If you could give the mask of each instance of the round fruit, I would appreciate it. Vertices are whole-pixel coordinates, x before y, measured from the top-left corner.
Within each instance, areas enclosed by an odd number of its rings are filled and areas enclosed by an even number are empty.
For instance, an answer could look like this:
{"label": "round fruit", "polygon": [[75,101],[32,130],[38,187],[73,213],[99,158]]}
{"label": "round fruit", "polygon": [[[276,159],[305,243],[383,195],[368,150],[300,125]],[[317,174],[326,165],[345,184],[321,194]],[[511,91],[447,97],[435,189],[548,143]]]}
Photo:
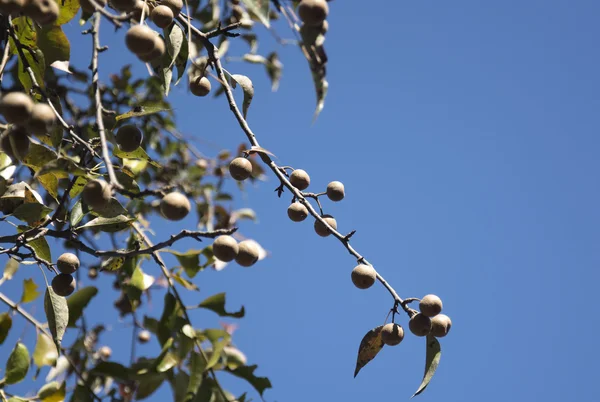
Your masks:
{"label": "round fruit", "polygon": [[7,122],[13,124],[25,124],[30,117],[34,106],[33,100],[29,96],[22,92],[9,92],[0,99],[0,111],[4,116]]}
{"label": "round fruit", "polygon": [[242,181],[250,177],[252,173],[252,163],[248,159],[241,157],[237,157],[230,162],[229,167],[229,171],[231,175],[234,179],[238,181]]}
{"label": "round fruit", "polygon": [[137,0],[110,0],[111,6],[115,9],[119,11],[126,12],[133,11],[136,6]]}
{"label": "round fruit", "polygon": [[[326,237],[330,235],[331,233],[330,231],[324,224],[317,220],[315,220],[314,227],[315,232],[320,236],[322,237]],[[322,217],[333,229],[337,230],[337,223],[335,219],[330,215],[323,215]]]}
{"label": "round fruit", "polygon": [[375,283],[376,277],[376,273],[375,269],[371,266],[363,264],[360,264],[353,269],[351,273],[351,277],[352,281],[357,288],[362,289],[366,289],[371,287]]}
{"label": "round fruit", "polygon": [[88,277],[91,279],[96,279],[98,275],[98,270],[95,268],[90,268],[88,272]]}
{"label": "round fruit", "polygon": [[56,116],[52,108],[46,103],[38,103],[34,105],[32,110],[31,115],[27,123],[27,127],[33,134],[37,135],[42,136],[51,131],[56,121]]}
{"label": "round fruit", "polygon": [[57,259],[57,267],[60,272],[64,274],[72,274],[80,267],[80,262],[78,258],[75,254],[69,253],[64,253]]}
{"label": "round fruit", "polygon": [[452,324],[450,318],[446,315],[440,314],[431,319],[431,334],[435,337],[445,337],[451,329]]}
{"label": "round fruit", "polygon": [[181,220],[187,216],[191,209],[191,204],[186,196],[178,192],[171,192],[162,198],[160,205],[160,210],[163,216],[168,219],[173,221],[177,221]]}
{"label": "round fruit", "polygon": [[428,317],[433,317],[441,312],[443,307],[441,299],[437,295],[430,294],[423,297],[420,302],[419,308],[422,314]]}
{"label": "round fruit", "polygon": [[138,149],[141,145],[143,136],[141,131],[134,125],[125,125],[120,127],[116,135],[116,141],[120,149],[125,152],[132,152]]}
{"label": "round fruit", "polygon": [[291,184],[299,190],[301,191],[305,189],[309,186],[310,182],[310,178],[306,171],[299,169],[295,169],[291,174],[289,179]]}
{"label": "round fruit", "polygon": [[138,333],[138,341],[143,344],[147,343],[151,339],[151,335],[149,331],[145,330],[143,330]]}
{"label": "round fruit", "polygon": [[156,39],[155,41],[156,33],[152,29],[145,25],[133,25],[127,32],[125,36],[126,45],[129,50],[136,55],[150,53],[156,46]]}
{"label": "round fruit", "polygon": [[229,262],[235,259],[239,251],[239,247],[237,241],[232,237],[228,235],[222,235],[217,237],[213,243],[213,253],[215,257],[221,261],[225,262]]}
{"label": "round fruit", "polygon": [[93,209],[101,209],[107,205],[110,201],[112,197],[112,192],[110,186],[105,181],[101,180],[90,180],[85,186],[83,190],[82,195],[83,200],[87,205]]}
{"label": "round fruit", "polygon": [[333,181],[328,184],[326,191],[326,193],[329,199],[336,202],[340,201],[344,198],[345,194],[344,184],[338,181]]}
{"label": "round fruit", "polygon": [[326,0],[302,0],[298,7],[298,13],[299,17],[305,24],[312,25],[321,25],[325,20],[329,12],[329,8]]}
{"label": "round fruit", "polygon": [[6,16],[13,14],[15,14],[23,8],[25,4],[25,0],[0,0],[0,13],[1,13]]}
{"label": "round fruit", "polygon": [[430,333],[432,325],[431,323],[431,319],[421,313],[417,313],[411,318],[409,322],[409,328],[411,332],[415,335],[420,337],[428,335]]}
{"label": "round fruit", "polygon": [[[95,9],[94,5],[88,0],[80,0],[80,4],[82,9],[87,12],[92,14],[95,10]],[[95,2],[102,8],[106,7],[107,1],[108,0],[95,0]]]}
{"label": "round fruit", "polygon": [[249,267],[253,265],[258,261],[259,255],[259,249],[257,245],[254,241],[250,240],[244,240],[238,244],[238,253],[234,260],[239,264],[244,267]]}
{"label": "round fruit", "polygon": [[398,345],[403,340],[404,336],[404,331],[401,325],[394,323],[389,323],[384,325],[381,332],[382,341],[387,345],[392,346]]}
{"label": "round fruit", "polygon": [[29,151],[30,141],[24,129],[17,126],[6,132],[0,137],[0,149],[10,157],[14,161],[23,159]]}
{"label": "round fruit", "polygon": [[183,7],[183,1],[181,0],[163,0],[159,3],[168,7],[173,11],[174,17],[175,18],[177,18]]}
{"label": "round fruit", "polygon": [[190,82],[189,87],[192,94],[199,97],[203,97],[209,94],[211,89],[211,84],[207,77],[201,76],[193,78]]}
{"label": "round fruit", "polygon": [[153,22],[160,28],[166,28],[172,23],[174,18],[174,14],[172,10],[168,6],[164,5],[159,5],[153,9],[150,16]]}
{"label": "round fruit", "polygon": [[166,50],[165,44],[163,39],[159,35],[155,35],[154,42],[154,47],[149,53],[139,54],[136,55],[141,61],[146,62],[150,62],[163,56]]}
{"label": "round fruit", "polygon": [[55,0],[29,0],[26,4],[23,11],[28,16],[41,25],[51,25],[55,23],[58,18],[60,10],[58,4]]}
{"label": "round fruit", "polygon": [[145,17],[148,17],[150,13],[150,9],[148,5],[145,1],[141,0],[137,0],[132,11],[132,19],[135,21],[139,23],[141,19],[142,14],[142,10]]}
{"label": "round fruit", "polygon": [[65,297],[70,295],[74,292],[76,285],[76,281],[72,275],[68,274],[61,273],[61,274],[56,275],[53,279],[51,283],[53,291],[58,295]]}
{"label": "round fruit", "polygon": [[307,218],[308,214],[308,210],[302,203],[298,202],[294,202],[288,207],[287,212],[288,216],[291,220],[295,222],[299,222],[303,221]]}
{"label": "round fruit", "polygon": [[112,354],[112,352],[111,348],[107,346],[104,346],[99,349],[99,353],[101,357],[101,358],[106,360],[110,358]]}

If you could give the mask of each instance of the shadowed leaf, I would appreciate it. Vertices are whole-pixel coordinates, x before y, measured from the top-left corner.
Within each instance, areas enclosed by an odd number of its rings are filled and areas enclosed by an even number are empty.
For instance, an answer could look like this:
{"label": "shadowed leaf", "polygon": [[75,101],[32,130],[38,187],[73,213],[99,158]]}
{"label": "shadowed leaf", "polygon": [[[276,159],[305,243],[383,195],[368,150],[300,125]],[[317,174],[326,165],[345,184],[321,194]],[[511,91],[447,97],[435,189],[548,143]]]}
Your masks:
{"label": "shadowed leaf", "polygon": [[439,342],[434,336],[428,335],[426,339],[426,360],[425,371],[423,379],[418,389],[415,393],[411,398],[418,395],[423,392],[428,385],[434,375],[439,363],[441,356],[441,347]]}
{"label": "shadowed leaf", "polygon": [[67,301],[69,313],[68,327],[76,327],[76,321],[82,316],[83,310],[89,303],[94,296],[98,293],[98,289],[92,286],[88,286],[80,289],[69,297]]}
{"label": "shadowed leaf", "polygon": [[6,364],[5,377],[5,384],[13,384],[18,383],[24,379],[29,369],[29,360],[30,358],[28,349],[23,343],[18,342],[10,355]]}
{"label": "shadowed leaf", "polygon": [[245,310],[243,305],[240,310],[236,312],[228,312],[225,310],[226,294],[224,293],[218,293],[206,299],[198,305],[198,307],[207,309],[212,311],[223,317],[227,317],[242,318],[245,314]]}
{"label": "shadowed leaf", "polygon": [[5,312],[0,314],[0,344],[3,344],[12,326],[12,318],[8,312]]}
{"label": "shadowed leaf", "polygon": [[113,272],[119,270],[123,265],[125,261],[125,257],[111,257],[102,263],[100,271],[106,271]]}
{"label": "shadowed leaf", "polygon": [[162,106],[140,106],[139,109],[135,109],[133,110],[117,116],[115,118],[117,122],[126,119],[134,117],[139,117],[147,115],[159,113],[164,111],[171,110]]}
{"label": "shadowed leaf", "polygon": [[190,374],[189,381],[187,385],[187,390],[184,402],[189,402],[193,401],[202,383],[203,378],[203,374],[206,368],[206,361],[202,355],[193,351],[190,357]]}
{"label": "shadowed leaf", "polygon": [[[34,250],[37,257],[49,263],[52,261],[51,253],[50,248],[47,241],[45,237],[40,237],[32,241],[28,241],[28,245]],[[21,233],[31,228],[27,226],[18,226],[19,233]]]}
{"label": "shadowed leaf", "polygon": [[37,44],[43,53],[47,65],[50,65],[56,61],[67,62],[67,65],[70,59],[70,42],[60,26],[55,25],[51,26],[44,26],[38,30],[37,39]]}
{"label": "shadowed leaf", "polygon": [[378,326],[367,333],[363,338],[360,344],[358,354],[354,377],[356,377],[360,370],[376,356],[382,348],[383,348],[384,344],[381,338],[381,330],[384,326]]}
{"label": "shadowed leaf", "polygon": [[256,365],[250,366],[241,366],[234,370],[226,370],[234,375],[238,377],[246,380],[249,384],[253,386],[256,391],[262,396],[263,392],[267,389],[272,388],[270,380],[266,377],[259,377],[255,376],[254,372],[258,366]]}
{"label": "shadowed leaf", "polygon": [[76,228],[77,231],[81,230],[94,228],[98,229],[102,231],[111,233],[121,231],[129,228],[134,220],[123,215],[119,215],[112,218],[106,218],[100,217],[93,219],[85,224]]}
{"label": "shadowed leaf", "polygon": [[102,361],[97,364],[91,371],[91,373],[97,375],[101,375],[114,378],[118,380],[124,381],[128,381],[131,373],[128,368],[119,363],[106,361]]}
{"label": "shadowed leaf", "polygon": [[268,28],[270,27],[269,14],[269,6],[270,0],[243,0],[243,3],[252,14],[256,15],[261,22]]}
{"label": "shadowed leaf", "polygon": [[16,259],[10,258],[5,265],[3,275],[3,279],[6,280],[10,280],[19,268],[19,263]]}
{"label": "shadowed leaf", "polygon": [[55,381],[43,385],[38,392],[38,398],[43,402],[62,402],[66,395],[66,383],[61,384]]}
{"label": "shadowed leaf", "polygon": [[56,346],[60,351],[60,345],[68,323],[69,317],[69,312],[66,298],[56,295],[51,286],[48,286],[45,294],[44,307],[50,331],[53,336]]}

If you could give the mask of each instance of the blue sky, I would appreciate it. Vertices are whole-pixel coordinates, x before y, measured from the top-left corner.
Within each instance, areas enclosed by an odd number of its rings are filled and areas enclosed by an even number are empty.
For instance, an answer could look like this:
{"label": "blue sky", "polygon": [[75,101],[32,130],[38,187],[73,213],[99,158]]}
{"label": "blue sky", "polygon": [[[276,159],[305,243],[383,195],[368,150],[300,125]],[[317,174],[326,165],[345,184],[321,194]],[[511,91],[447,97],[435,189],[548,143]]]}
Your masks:
{"label": "blue sky", "polygon": [[[263,146],[277,155],[280,163],[309,171],[312,191],[322,191],[330,180],[340,180],[346,185],[346,199],[339,203],[325,202],[325,210],[336,217],[341,232],[357,231],[352,241],[403,297],[420,297],[428,293],[438,293],[454,323],[450,335],[442,340],[442,359],[438,372],[420,401],[488,401],[598,401],[596,360],[600,357],[592,337],[600,328],[595,308],[599,276],[600,192],[597,184],[600,93],[598,45],[600,3],[593,1],[529,1],[391,2],[332,2],[327,46],[330,89],[325,109],[315,124],[311,124],[315,99],[306,62],[295,47],[279,47],[285,71],[279,92],[273,93],[261,67],[230,63],[227,70],[251,76],[257,92],[248,119]],[[242,233],[259,241],[272,255],[248,270],[233,265],[220,272],[204,272],[195,279],[202,293],[185,295],[191,303],[225,290],[231,309],[243,303],[247,310],[234,341],[274,384],[264,397],[268,401],[344,400],[348,401],[407,400],[420,383],[424,362],[424,341],[408,334],[400,346],[385,348],[354,380],[353,375],[359,341],[370,328],[382,324],[392,301],[381,285],[362,292],[354,288],[349,277],[355,262],[335,239],[317,237],[308,221],[297,225],[286,218],[288,195],[279,200],[272,191],[277,185],[273,177],[248,191],[235,206],[255,208],[260,223],[242,225]],[[182,132],[195,137],[202,151],[213,156],[222,148],[235,148],[244,138],[229,112],[225,99],[193,99],[181,85],[170,94]],[[127,362],[129,343],[118,343],[131,329],[114,319],[106,298],[97,298],[89,308],[96,320],[112,324],[113,330],[103,338]],[[135,58],[124,52],[121,39],[114,39],[109,52],[102,55],[103,76]],[[34,335],[22,320],[16,320],[12,335],[0,350],[5,357],[19,335],[31,343]],[[86,66],[89,54],[89,36],[73,40],[76,65]],[[174,226],[157,217],[152,224],[158,235],[195,225],[192,218]],[[193,313],[197,327],[214,326],[217,320],[208,313]],[[41,284],[38,270],[22,266],[18,280],[32,276]],[[246,389],[244,383],[223,379],[237,394]],[[139,354],[156,354],[156,342],[139,348]],[[151,400],[166,400],[171,392],[164,387]],[[158,316],[161,310],[157,296],[148,314]],[[109,279],[98,281],[106,295],[112,293]],[[19,289],[4,285],[0,290],[17,298]],[[276,46],[265,34],[264,53]],[[176,247],[183,251],[196,245],[184,241]],[[145,270],[158,276],[158,268],[148,263]],[[39,305],[35,314],[41,319],[44,313]]]}

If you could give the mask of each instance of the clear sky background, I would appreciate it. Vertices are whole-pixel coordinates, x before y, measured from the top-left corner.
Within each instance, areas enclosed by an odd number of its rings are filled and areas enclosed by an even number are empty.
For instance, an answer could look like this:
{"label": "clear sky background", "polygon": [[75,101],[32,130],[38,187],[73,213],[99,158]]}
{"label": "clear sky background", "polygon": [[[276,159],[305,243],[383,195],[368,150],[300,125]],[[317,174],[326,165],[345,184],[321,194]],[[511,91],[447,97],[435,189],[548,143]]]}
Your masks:
{"label": "clear sky background", "polygon": [[[311,124],[315,100],[309,70],[297,47],[278,47],[285,67],[280,90],[273,94],[262,67],[230,62],[228,70],[250,76],[257,90],[248,120],[264,147],[277,154],[279,163],[307,170],[312,177],[311,190],[322,191],[332,179],[346,184],[346,200],[335,204],[325,200],[325,211],[334,215],[342,232],[358,230],[352,241],[404,298],[438,293],[454,323],[450,335],[442,340],[441,366],[420,401],[599,401],[596,362],[600,356],[593,337],[600,331],[597,307],[600,254],[600,194],[598,183],[600,141],[599,2],[590,0],[466,1],[332,1],[327,38],[329,94],[325,108],[315,125]],[[234,206],[255,208],[259,224],[243,224],[240,232],[259,241],[272,254],[249,270],[232,265],[221,272],[206,271],[195,277],[201,294],[185,294],[190,303],[226,290],[230,309],[244,305],[248,311],[233,339],[275,387],[264,394],[268,402],[407,400],[420,383],[424,364],[424,340],[408,334],[401,346],[387,347],[353,379],[358,343],[369,329],[382,324],[393,301],[381,285],[359,292],[349,280],[355,262],[335,239],[317,237],[310,222],[292,223],[285,216],[290,194],[279,200],[273,191],[277,184],[273,177],[249,190]],[[234,148],[245,138],[229,111],[225,99],[196,99],[181,85],[170,94],[182,132],[195,138],[201,150],[210,156],[225,148]],[[129,321],[115,322],[110,279],[96,281],[105,296],[96,298],[88,310],[91,320],[113,326],[102,339],[113,347],[117,361],[129,361]],[[115,41],[101,57],[104,78],[125,62],[137,63],[124,49],[121,37],[107,35]],[[2,365],[18,336],[33,343],[33,330],[16,317],[11,336],[0,349]],[[157,240],[182,228],[193,228],[195,216],[175,225],[156,217],[153,223]],[[33,276],[41,284],[38,269],[23,266],[18,277],[0,290],[18,299],[21,278]],[[77,66],[88,64],[91,38],[77,36],[72,45]],[[213,326],[219,321],[208,312],[192,316],[197,327]],[[238,394],[248,389],[246,383],[223,377],[225,384]],[[147,314],[160,316],[162,298],[157,295]],[[171,392],[165,385],[150,401],[170,400]],[[140,354],[156,355],[156,341],[137,349]],[[276,46],[265,31],[263,53]],[[145,271],[158,276],[159,268],[147,262]],[[198,247],[193,242],[180,242],[177,250]],[[43,320],[43,309],[38,305],[34,315]],[[282,36],[291,36],[283,26],[277,27]],[[80,31],[75,20],[69,30]],[[113,30],[104,22],[103,33]]]}

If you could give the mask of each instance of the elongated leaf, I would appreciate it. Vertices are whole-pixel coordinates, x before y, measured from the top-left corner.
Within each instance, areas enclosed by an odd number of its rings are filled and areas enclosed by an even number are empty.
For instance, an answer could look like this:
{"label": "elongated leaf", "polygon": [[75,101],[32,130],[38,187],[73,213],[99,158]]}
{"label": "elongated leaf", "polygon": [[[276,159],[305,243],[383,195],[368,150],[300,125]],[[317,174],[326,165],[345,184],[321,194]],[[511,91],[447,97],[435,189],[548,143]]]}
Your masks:
{"label": "elongated leaf", "polygon": [[62,402],[66,395],[66,384],[64,383],[61,384],[55,381],[43,385],[38,392],[38,398],[43,402]]}
{"label": "elongated leaf", "polygon": [[231,76],[242,88],[244,93],[243,106],[243,114],[245,119],[247,116],[247,112],[252,101],[254,94],[254,89],[252,81],[246,76],[238,74],[234,74]]}
{"label": "elongated leaf", "polygon": [[127,215],[128,212],[121,204],[116,198],[112,197],[109,203],[102,207],[97,209],[93,209],[91,212],[95,215],[100,216],[104,218],[112,218],[116,217],[120,215]]}
{"label": "elongated leaf", "polygon": [[246,380],[249,384],[253,386],[256,391],[262,396],[263,392],[267,389],[272,388],[270,380],[266,377],[257,377],[254,372],[258,366],[256,364],[251,366],[241,366],[234,370],[227,370],[232,374],[238,377]]}
{"label": "elongated leaf", "polygon": [[126,158],[131,159],[144,160],[156,167],[161,167],[161,165],[151,159],[146,152],[142,147],[138,147],[135,151],[131,152],[125,152],[121,150],[116,146],[113,150],[114,157],[115,156],[122,159]]}
{"label": "elongated leaf", "polygon": [[172,24],[163,30],[165,39],[166,48],[168,53],[170,57],[170,61],[168,65],[169,69],[173,67],[180,52],[182,48],[183,44],[186,40],[185,35],[181,27],[177,24]]}
{"label": "elongated leaf", "polygon": [[58,353],[55,345],[52,340],[48,336],[41,332],[38,332],[36,344],[33,355],[33,361],[37,367],[49,366],[53,366],[58,358]]}
{"label": "elongated leaf", "polygon": [[[32,71],[37,83],[40,87],[45,88],[45,84],[43,79],[45,71],[46,65],[42,51],[38,47],[33,47],[30,49],[24,49],[24,56]],[[18,77],[26,92],[29,92],[33,87],[33,83],[26,69],[20,54],[19,56],[18,61]]]}
{"label": "elongated leaf", "polygon": [[426,358],[425,371],[423,379],[418,389],[412,397],[416,396],[423,392],[428,385],[434,375],[439,363],[441,356],[441,347],[439,342],[434,336],[428,335],[426,339]]}
{"label": "elongated leaf", "polygon": [[188,290],[192,290],[197,291],[199,290],[198,286],[190,281],[184,278],[178,273],[174,274],[172,274],[171,278]]}
{"label": "elongated leaf", "polygon": [[29,362],[30,356],[27,348],[23,343],[18,342],[10,355],[6,364],[5,377],[5,384],[14,384],[22,381],[25,377],[29,369]]}
{"label": "elongated leaf", "polygon": [[53,337],[58,350],[60,350],[62,339],[68,324],[69,316],[68,304],[67,303],[66,298],[57,295],[53,290],[51,286],[48,286],[45,294],[44,307],[50,331]]}
{"label": "elongated leaf", "polygon": [[378,326],[367,333],[363,338],[360,343],[354,377],[356,377],[360,370],[375,357],[384,346],[381,336],[381,331],[384,326]]}
{"label": "elongated leaf", "polygon": [[106,361],[102,361],[97,364],[91,371],[91,373],[97,375],[101,375],[114,378],[118,380],[125,381],[129,380],[131,372],[128,368],[119,363]]}
{"label": "elongated leaf", "polygon": [[98,229],[102,231],[111,233],[121,231],[129,228],[134,220],[123,215],[120,215],[113,218],[107,218],[99,217],[92,220],[83,225],[76,228],[77,231],[81,230],[94,228]]}
{"label": "elongated leaf", "polygon": [[270,0],[243,0],[244,5],[246,6],[248,10],[258,17],[259,20],[268,28],[270,27],[269,14],[269,8]]}
{"label": "elongated leaf", "polygon": [[31,277],[28,279],[24,279],[23,284],[23,292],[21,298],[20,303],[28,303],[33,301],[39,297],[41,293],[38,291],[38,287]]}
{"label": "elongated leaf", "polygon": [[12,318],[8,312],[3,312],[5,313],[0,314],[0,345],[3,344],[12,326]]}
{"label": "elongated leaf", "polygon": [[205,367],[205,371],[210,369],[214,367],[219,361],[222,353],[225,347],[230,341],[229,337],[226,337],[221,340],[213,342],[213,346],[212,351],[208,360]]}
{"label": "elongated leaf", "polygon": [[84,211],[83,210],[83,205],[80,199],[79,199],[74,205],[71,209],[69,216],[69,220],[70,224],[74,227],[82,220],[85,215]]}
{"label": "elongated leaf", "polygon": [[13,215],[20,220],[26,222],[31,225],[35,223],[40,221],[48,215],[53,209],[38,203],[23,203],[18,207],[14,210]]}
{"label": "elongated leaf", "polygon": [[124,120],[130,118],[135,117],[139,117],[147,115],[159,113],[164,111],[171,110],[161,105],[156,105],[154,106],[140,106],[130,111],[120,115],[116,116],[116,121]]}
{"label": "elongated leaf", "polygon": [[150,373],[140,377],[137,381],[136,396],[135,400],[142,400],[152,395],[162,384],[166,377],[166,375],[162,373],[158,374],[154,373]]}
{"label": "elongated leaf", "polygon": [[56,61],[67,62],[67,66],[70,59],[70,42],[60,26],[54,25],[52,26],[44,26],[38,30],[37,39],[37,44],[43,53],[44,55],[46,64],[50,65]]}
{"label": "elongated leaf", "polygon": [[198,305],[198,307],[208,309],[218,314],[219,316],[226,317],[242,318],[245,314],[245,310],[243,305],[240,310],[236,312],[228,312],[225,310],[226,294],[224,293],[218,293],[206,299]]}
{"label": "elongated leaf", "polygon": [[[32,241],[28,241],[28,245],[34,250],[37,257],[49,263],[52,261],[51,253],[50,248],[47,241],[44,237],[40,237]],[[21,233],[31,228],[27,226],[18,226],[19,233]]]}
{"label": "elongated leaf", "polygon": [[206,368],[206,361],[202,355],[196,352],[192,352],[190,359],[190,374],[189,381],[187,385],[187,390],[184,402],[189,402],[193,401],[202,383],[203,378],[203,374]]}
{"label": "elongated leaf", "polygon": [[12,279],[12,278],[18,269],[19,267],[19,263],[16,259],[10,258],[7,262],[4,268],[3,277],[4,280],[8,280]]}
{"label": "elongated leaf", "polygon": [[70,296],[67,302],[69,313],[68,327],[75,327],[77,321],[81,316],[85,307],[87,306],[93,297],[95,297],[98,292],[97,288],[92,286],[88,286],[80,289],[76,292]]}

